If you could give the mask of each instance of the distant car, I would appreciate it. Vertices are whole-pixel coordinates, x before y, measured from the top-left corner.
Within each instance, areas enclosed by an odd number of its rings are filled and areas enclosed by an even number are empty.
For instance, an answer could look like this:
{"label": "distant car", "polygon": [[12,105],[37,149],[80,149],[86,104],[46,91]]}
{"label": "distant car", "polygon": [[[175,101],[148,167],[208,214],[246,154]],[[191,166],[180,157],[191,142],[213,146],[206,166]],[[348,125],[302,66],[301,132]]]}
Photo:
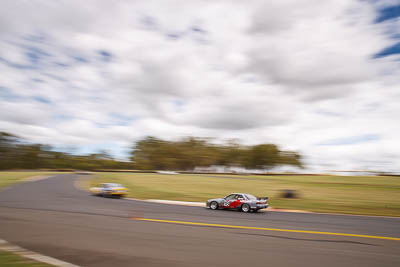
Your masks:
{"label": "distant car", "polygon": [[103,183],[95,187],[90,188],[90,192],[94,195],[106,197],[115,197],[120,198],[125,196],[127,192],[127,188],[123,187],[121,184],[113,183]]}
{"label": "distant car", "polygon": [[256,197],[250,194],[242,193],[233,193],[223,198],[219,198],[207,200],[206,205],[209,208],[213,210],[222,209],[231,209],[240,210],[244,212],[254,211],[256,212],[261,209],[264,209],[268,207],[267,203],[268,197],[261,197],[263,198]]}

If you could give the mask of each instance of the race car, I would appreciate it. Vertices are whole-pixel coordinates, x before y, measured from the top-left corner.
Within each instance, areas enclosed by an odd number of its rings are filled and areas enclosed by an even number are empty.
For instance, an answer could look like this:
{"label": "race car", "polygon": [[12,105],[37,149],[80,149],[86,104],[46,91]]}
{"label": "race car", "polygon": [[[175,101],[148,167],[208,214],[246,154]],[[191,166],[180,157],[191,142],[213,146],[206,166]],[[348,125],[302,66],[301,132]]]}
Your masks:
{"label": "race car", "polygon": [[90,191],[93,195],[107,197],[113,197],[120,198],[125,196],[127,192],[127,189],[121,185],[116,183],[103,183],[95,187],[90,188]]}
{"label": "race car", "polygon": [[254,196],[250,194],[242,193],[233,193],[223,198],[211,199],[206,201],[206,207],[207,207],[213,210],[222,209],[233,209],[240,210],[246,212],[252,211],[256,212],[261,209],[264,209],[268,207],[267,201],[269,197],[265,197],[259,198]]}

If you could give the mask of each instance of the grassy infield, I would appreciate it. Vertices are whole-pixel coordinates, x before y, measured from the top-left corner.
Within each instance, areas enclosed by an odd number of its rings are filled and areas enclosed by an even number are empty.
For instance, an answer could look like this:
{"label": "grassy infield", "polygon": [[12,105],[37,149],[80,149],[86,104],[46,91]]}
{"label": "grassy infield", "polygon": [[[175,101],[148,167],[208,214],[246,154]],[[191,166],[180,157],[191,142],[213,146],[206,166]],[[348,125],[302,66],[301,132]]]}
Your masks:
{"label": "grassy infield", "polygon": [[[129,190],[129,196],[144,199],[161,199],[191,201],[204,201],[209,198],[220,197],[233,192],[247,192],[259,196],[270,196],[270,206],[276,208],[295,209],[319,212],[330,212],[369,215],[400,216],[400,177],[394,177],[326,176],[250,176],[228,175],[189,175],[183,174],[175,175],[128,173],[97,173],[94,178],[87,183],[87,187],[103,182],[116,182],[125,185]],[[0,188],[22,181],[26,178],[34,176],[56,174],[49,172],[0,172]],[[44,264],[32,262],[14,254],[0,251],[0,266],[50,266]],[[299,199],[284,199],[279,196],[282,189],[297,189],[301,194]]]}
{"label": "grassy infield", "polygon": [[44,263],[36,262],[32,260],[22,257],[10,252],[0,251],[0,266],[5,267],[24,267],[28,266],[33,267],[48,267],[53,266]]}
{"label": "grassy infield", "polygon": [[11,172],[2,172],[4,171],[0,172],[0,190],[2,187],[6,187],[25,180],[27,178],[37,176],[45,176],[57,174],[57,172],[25,172],[23,171],[19,172],[13,171],[15,172],[9,171]]}
{"label": "grassy infield", "polygon": [[[270,196],[270,205],[275,208],[292,209],[297,209],[320,212],[332,212],[354,214],[400,216],[400,177],[368,176],[259,176],[229,175],[182,174],[176,175],[137,173],[97,173],[87,185],[88,187],[103,182],[118,182],[129,188],[129,196],[142,199],[161,199],[191,201],[204,201],[209,198],[220,197],[233,192],[247,192],[259,196]],[[52,175],[56,172],[0,172],[0,189],[22,181],[28,177]],[[300,193],[300,199],[282,199],[279,194],[281,189],[297,189]]]}
{"label": "grassy infield", "polygon": [[[232,192],[245,192],[260,196],[270,196],[269,204],[274,208],[295,209],[319,212],[329,212],[353,214],[374,215],[400,216],[400,177],[366,176],[258,176],[220,175],[189,175],[183,174],[175,175],[119,173],[98,173],[91,182],[91,186],[101,182],[116,182],[125,185],[129,190],[129,195],[134,198],[151,199],[162,199],[192,201],[204,201],[211,198],[224,196]],[[297,189],[301,195],[299,199],[284,199],[279,196],[282,189]]]}

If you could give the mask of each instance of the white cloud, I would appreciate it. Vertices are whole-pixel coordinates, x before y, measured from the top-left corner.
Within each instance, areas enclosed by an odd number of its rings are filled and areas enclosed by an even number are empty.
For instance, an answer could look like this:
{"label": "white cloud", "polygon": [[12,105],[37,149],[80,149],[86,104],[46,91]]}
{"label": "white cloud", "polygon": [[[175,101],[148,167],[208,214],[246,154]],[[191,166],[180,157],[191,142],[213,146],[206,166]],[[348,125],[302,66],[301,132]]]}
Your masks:
{"label": "white cloud", "polygon": [[[400,170],[399,151],[397,116],[400,112],[398,105],[399,63],[397,54],[378,59],[373,56],[396,42],[391,37],[399,33],[398,19],[375,24],[379,8],[399,3],[395,1],[380,1],[375,2],[342,0],[320,1],[315,0],[297,1],[176,1],[61,1],[39,1],[1,1],[0,11],[0,129],[21,135],[35,142],[50,143],[58,146],[79,145],[90,149],[116,146],[115,154],[135,140],[147,135],[173,139],[188,135],[215,137],[219,139],[238,138],[247,144],[274,142],[286,149],[298,150],[305,155],[310,167],[322,169],[365,168],[369,164],[374,168]],[[322,145],[337,140],[348,140],[373,134],[377,139],[357,143]]]}

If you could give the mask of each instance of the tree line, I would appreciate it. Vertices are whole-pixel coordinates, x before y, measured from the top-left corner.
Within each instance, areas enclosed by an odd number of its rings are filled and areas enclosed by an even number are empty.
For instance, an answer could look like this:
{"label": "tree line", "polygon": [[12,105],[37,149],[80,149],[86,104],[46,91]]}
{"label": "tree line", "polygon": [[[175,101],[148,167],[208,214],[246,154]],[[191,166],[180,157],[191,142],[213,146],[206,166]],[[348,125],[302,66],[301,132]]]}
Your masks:
{"label": "tree line", "polygon": [[252,146],[245,146],[235,142],[229,142],[226,144],[213,144],[208,139],[192,137],[188,137],[177,141],[169,141],[160,139],[153,137],[146,137],[135,144],[132,150],[132,161],[138,169],[153,170],[192,170],[196,167],[207,167],[216,165],[220,166],[239,167],[250,169],[257,169],[268,170],[280,165],[290,165],[302,168],[301,156],[298,152],[280,150],[278,146],[274,144],[260,144]]}
{"label": "tree line", "polygon": [[269,170],[274,167],[282,165],[290,165],[298,167],[302,167],[301,157],[299,153],[291,151],[282,151],[276,144],[262,144],[251,146],[245,146],[233,141],[223,144],[212,143],[210,139],[189,137],[176,141],[169,141],[153,137],[146,137],[136,142],[132,147],[129,161],[118,161],[105,152],[95,153],[87,155],[79,155],[58,151],[48,145],[27,143],[22,139],[10,133],[0,132],[0,170],[13,169],[74,169],[85,170],[124,169],[190,171],[197,167],[222,166]]}
{"label": "tree line", "polygon": [[36,144],[31,144],[26,142],[22,139],[12,134],[4,132],[0,132],[0,170],[17,169],[67,169],[88,170],[111,169],[133,169],[132,162],[127,162],[117,161],[105,152],[95,153],[87,155],[75,155],[65,152],[55,151],[50,145]]}

